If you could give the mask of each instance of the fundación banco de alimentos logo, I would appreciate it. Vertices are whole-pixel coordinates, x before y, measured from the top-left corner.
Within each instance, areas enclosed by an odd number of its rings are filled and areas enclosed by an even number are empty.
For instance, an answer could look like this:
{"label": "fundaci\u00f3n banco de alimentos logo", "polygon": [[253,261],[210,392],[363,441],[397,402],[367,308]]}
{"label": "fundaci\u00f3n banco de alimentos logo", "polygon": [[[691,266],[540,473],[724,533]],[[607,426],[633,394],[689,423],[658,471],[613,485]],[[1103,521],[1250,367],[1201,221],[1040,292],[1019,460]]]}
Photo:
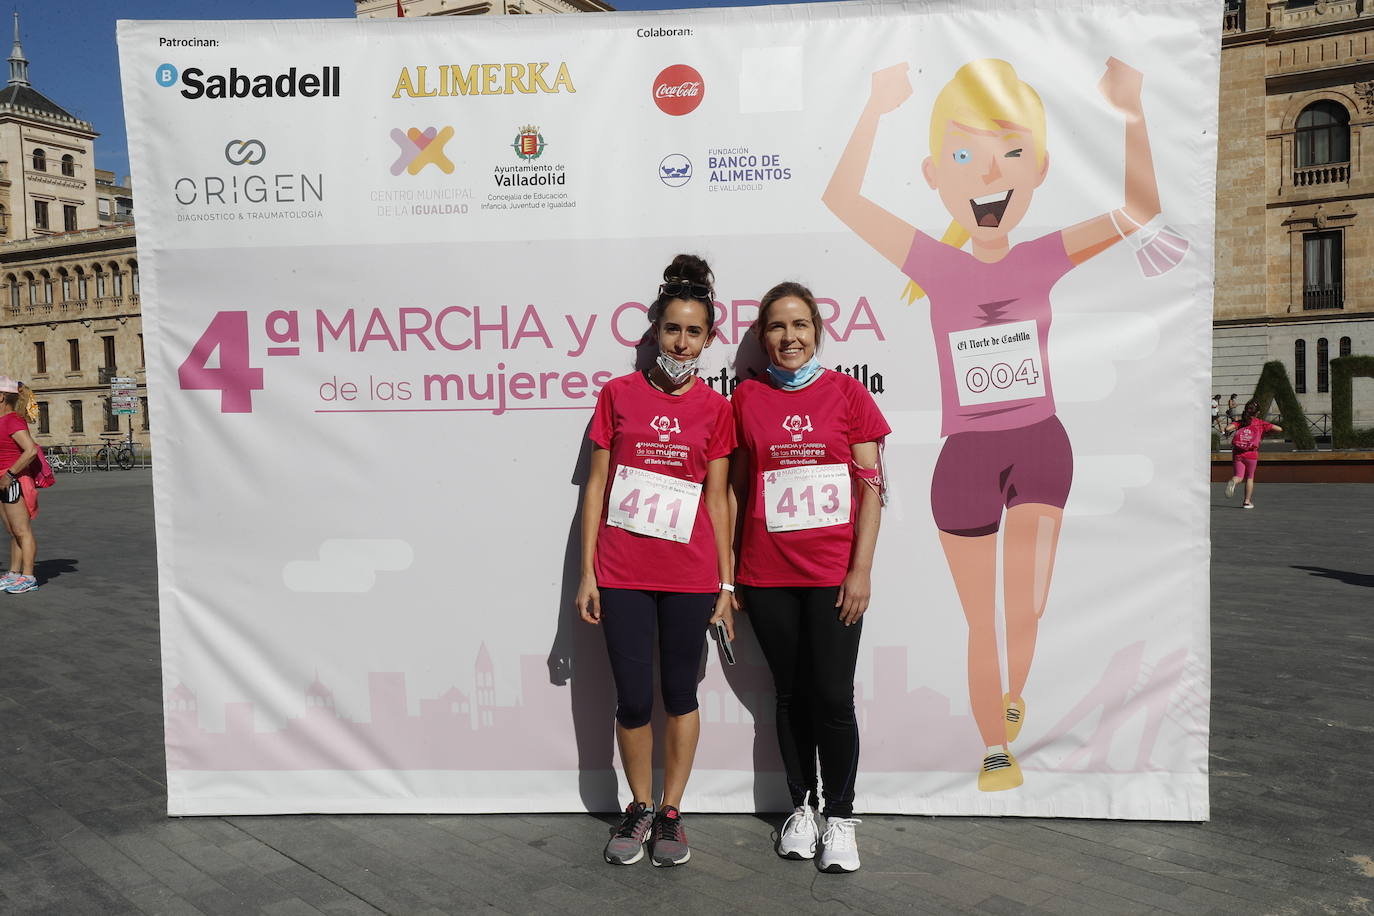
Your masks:
{"label": "fundaci\u00f3n banco de alimentos logo", "polygon": [[692,164],[686,155],[675,153],[664,157],[659,164],[659,178],[666,185],[674,188],[683,186],[691,180],[692,174]]}
{"label": "fundaci\u00f3n banco de alimentos logo", "polygon": [[444,154],[444,146],[454,135],[454,127],[448,126],[438,129],[432,126],[422,131],[413,127],[404,132],[397,128],[392,129],[390,135],[399,148],[399,156],[390,168],[391,175],[399,175],[404,171],[413,176],[429,165],[434,165],[445,174],[453,174],[456,165]]}
{"label": "fundaci\u00f3n banco de alimentos logo", "polygon": [[225,158],[229,164],[237,166],[248,165],[258,165],[265,161],[266,155],[265,143],[256,139],[245,140],[233,139],[226,144],[224,151]]}

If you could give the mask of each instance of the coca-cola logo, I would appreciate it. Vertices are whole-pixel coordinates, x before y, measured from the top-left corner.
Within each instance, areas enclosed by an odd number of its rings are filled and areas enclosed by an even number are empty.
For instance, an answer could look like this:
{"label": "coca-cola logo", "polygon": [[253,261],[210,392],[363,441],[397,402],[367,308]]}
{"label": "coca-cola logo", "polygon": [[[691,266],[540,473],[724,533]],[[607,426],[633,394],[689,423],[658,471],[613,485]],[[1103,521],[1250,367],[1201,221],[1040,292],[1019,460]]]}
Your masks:
{"label": "coca-cola logo", "polygon": [[667,67],[658,74],[653,83],[653,98],[655,103],[664,113],[675,116],[685,115],[695,110],[704,98],[704,82],[699,72],[692,67],[684,64],[678,64]]}

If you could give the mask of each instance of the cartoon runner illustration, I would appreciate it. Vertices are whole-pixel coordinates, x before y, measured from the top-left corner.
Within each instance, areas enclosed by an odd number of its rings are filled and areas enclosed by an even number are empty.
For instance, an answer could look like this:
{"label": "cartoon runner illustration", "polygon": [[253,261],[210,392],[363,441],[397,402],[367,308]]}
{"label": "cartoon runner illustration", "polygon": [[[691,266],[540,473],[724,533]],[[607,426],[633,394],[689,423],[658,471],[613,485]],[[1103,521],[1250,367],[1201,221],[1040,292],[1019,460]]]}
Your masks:
{"label": "cartoon runner illustration", "polygon": [[[849,228],[911,278],[910,301],[929,295],[941,388],[944,444],[931,481],[931,509],[968,626],[968,676],[971,706],[986,748],[977,780],[980,791],[998,791],[1021,786],[1022,773],[1008,746],[1019,734],[1027,711],[1023,693],[1049,591],[1064,508],[1071,484],[1073,456],[1067,434],[1056,416],[1047,350],[1051,317],[1050,290],[1070,269],[1128,237],[1144,274],[1155,277],[1177,264],[1189,244],[1159,219],[1161,209],[1141,100],[1141,73],[1112,57],[1097,88],[1126,117],[1124,206],[1037,239],[1011,245],[1008,235],[1023,219],[1049,168],[1045,111],[1038,94],[1003,60],[983,59],[963,65],[936,98],[930,122],[930,153],[920,170],[954,220],[938,242],[860,194],[881,116],[898,108],[912,93],[906,63],[874,72],[870,96],[822,199]],[[1008,692],[1004,694],[995,627],[998,535],[1005,514],[1003,582]]]}

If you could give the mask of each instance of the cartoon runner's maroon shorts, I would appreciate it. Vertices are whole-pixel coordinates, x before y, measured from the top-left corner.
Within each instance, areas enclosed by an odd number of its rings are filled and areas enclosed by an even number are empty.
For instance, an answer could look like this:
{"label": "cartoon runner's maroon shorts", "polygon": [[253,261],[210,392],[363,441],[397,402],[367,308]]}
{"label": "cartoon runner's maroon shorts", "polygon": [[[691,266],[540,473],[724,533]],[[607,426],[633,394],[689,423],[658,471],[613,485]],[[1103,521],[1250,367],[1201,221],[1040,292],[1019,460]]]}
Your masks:
{"label": "cartoon runner's maroon shorts", "polygon": [[1057,417],[1052,416],[1026,427],[996,431],[975,431],[956,433],[947,438],[934,469],[931,488],[931,505],[935,522],[940,531],[960,536],[976,537],[998,532],[1004,509],[1028,503],[1064,508],[1071,485],[1073,469],[1073,455],[1066,432]]}

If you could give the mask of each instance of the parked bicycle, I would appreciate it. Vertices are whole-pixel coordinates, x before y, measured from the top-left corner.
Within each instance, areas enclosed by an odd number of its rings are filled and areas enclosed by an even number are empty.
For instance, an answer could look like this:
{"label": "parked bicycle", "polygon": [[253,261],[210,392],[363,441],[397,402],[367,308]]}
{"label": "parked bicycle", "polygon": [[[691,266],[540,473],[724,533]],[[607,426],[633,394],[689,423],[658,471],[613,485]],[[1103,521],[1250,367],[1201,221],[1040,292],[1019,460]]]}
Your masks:
{"label": "parked bicycle", "polygon": [[63,472],[82,473],[90,468],[90,459],[80,453],[77,446],[54,446],[44,451],[48,461],[54,472]]}
{"label": "parked bicycle", "polygon": [[110,470],[112,462],[123,470],[129,470],[133,468],[136,462],[136,457],[131,443],[119,436],[102,436],[104,443],[97,451],[93,459],[93,467],[100,470]]}

